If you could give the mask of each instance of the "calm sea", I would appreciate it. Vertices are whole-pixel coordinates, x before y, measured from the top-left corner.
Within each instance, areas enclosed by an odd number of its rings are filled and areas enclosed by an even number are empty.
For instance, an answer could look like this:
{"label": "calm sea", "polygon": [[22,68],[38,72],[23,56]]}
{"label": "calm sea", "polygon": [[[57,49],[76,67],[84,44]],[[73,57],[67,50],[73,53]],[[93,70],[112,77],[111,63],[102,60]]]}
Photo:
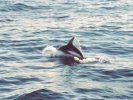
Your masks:
{"label": "calm sea", "polygon": [[[133,100],[133,0],[0,0],[0,100]],[[86,57],[98,57],[102,59],[107,60],[107,62],[101,61],[94,63],[88,63],[75,65],[71,66],[62,64],[54,59],[50,59],[44,56],[42,56],[41,52],[44,47],[48,45],[52,45],[56,47],[59,47],[65,44],[70,40],[72,36],[76,36],[80,42],[81,47],[83,52]]]}

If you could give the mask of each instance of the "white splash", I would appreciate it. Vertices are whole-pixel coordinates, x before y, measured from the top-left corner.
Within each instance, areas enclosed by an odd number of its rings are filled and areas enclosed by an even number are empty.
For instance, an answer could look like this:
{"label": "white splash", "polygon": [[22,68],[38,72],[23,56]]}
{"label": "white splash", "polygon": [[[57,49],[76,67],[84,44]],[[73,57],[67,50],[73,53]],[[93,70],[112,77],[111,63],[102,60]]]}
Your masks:
{"label": "white splash", "polygon": [[57,50],[58,49],[53,46],[48,46],[46,47],[42,50],[42,54],[47,57],[52,57],[59,56],[63,53],[61,51]]}
{"label": "white splash", "polygon": [[89,58],[79,59],[78,57],[74,57],[74,60],[78,62],[79,63],[86,63],[97,62],[98,60],[99,59],[93,58]]}

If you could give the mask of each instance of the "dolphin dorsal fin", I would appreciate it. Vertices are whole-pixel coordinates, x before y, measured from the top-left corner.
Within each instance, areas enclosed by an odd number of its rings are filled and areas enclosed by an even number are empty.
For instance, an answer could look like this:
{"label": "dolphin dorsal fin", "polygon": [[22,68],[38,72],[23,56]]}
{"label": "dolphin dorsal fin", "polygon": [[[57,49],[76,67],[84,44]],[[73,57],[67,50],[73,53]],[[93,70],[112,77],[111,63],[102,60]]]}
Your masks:
{"label": "dolphin dorsal fin", "polygon": [[59,50],[63,51],[64,53],[72,55],[77,57],[81,59],[85,58],[84,57],[81,50],[79,45],[79,41],[76,39],[74,38],[76,37],[72,37],[72,38],[68,43],[68,44],[59,48]]}
{"label": "dolphin dorsal fin", "polygon": [[81,50],[79,42],[75,37],[72,37],[72,38],[67,45],[73,45],[74,46],[80,50]]}
{"label": "dolphin dorsal fin", "polygon": [[73,43],[73,41],[75,37],[73,37],[69,42],[67,45],[72,45]]}

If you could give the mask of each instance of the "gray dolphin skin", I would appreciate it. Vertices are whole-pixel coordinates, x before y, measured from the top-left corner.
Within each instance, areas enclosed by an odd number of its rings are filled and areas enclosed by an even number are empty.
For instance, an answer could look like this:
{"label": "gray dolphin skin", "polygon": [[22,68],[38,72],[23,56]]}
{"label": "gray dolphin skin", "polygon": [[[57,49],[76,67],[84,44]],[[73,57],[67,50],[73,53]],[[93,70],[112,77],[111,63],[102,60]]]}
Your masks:
{"label": "gray dolphin skin", "polygon": [[84,59],[84,57],[81,51],[80,50],[80,49],[73,45],[73,42],[75,38],[74,36],[69,42],[68,44],[59,48],[60,51],[64,52],[64,53],[74,57],[78,57],[80,59]]}

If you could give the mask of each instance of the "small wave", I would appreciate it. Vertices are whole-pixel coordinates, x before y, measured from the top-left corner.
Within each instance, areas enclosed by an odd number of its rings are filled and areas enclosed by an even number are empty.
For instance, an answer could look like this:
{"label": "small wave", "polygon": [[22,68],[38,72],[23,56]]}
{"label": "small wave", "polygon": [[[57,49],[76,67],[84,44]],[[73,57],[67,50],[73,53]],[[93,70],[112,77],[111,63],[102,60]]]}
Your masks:
{"label": "small wave", "polygon": [[109,81],[107,82],[114,81],[128,82],[132,82],[131,76],[132,77],[133,76],[132,72],[133,74],[133,70],[126,69],[128,70],[124,69],[120,69],[116,70],[99,70],[97,71],[96,69],[96,74],[97,72],[100,74],[96,75],[95,74],[95,70],[92,74],[91,72],[90,75],[91,79],[99,81]]}
{"label": "small wave", "polygon": [[112,93],[113,91],[109,89],[101,89],[97,88],[89,89],[77,88],[75,91],[78,93],[89,93],[87,92],[94,93],[99,93],[105,91],[103,92],[107,92]]}
{"label": "small wave", "polygon": [[20,96],[16,99],[14,100],[66,100],[64,96],[63,98],[64,95],[50,90],[44,89],[40,89],[42,90],[39,90],[26,94]]}
{"label": "small wave", "polygon": [[3,8],[0,8],[0,12],[8,12],[8,10]]}
{"label": "small wave", "polygon": [[18,3],[14,4],[10,6],[9,5],[7,9],[9,10],[16,11],[20,11],[27,10],[38,9],[35,7],[31,6],[21,3]]}
{"label": "small wave", "polygon": [[3,84],[5,85],[14,84],[20,84],[20,81],[16,80],[6,79],[1,79],[0,81],[0,85],[4,85]]}
{"label": "small wave", "polygon": [[15,20],[12,19],[1,19],[0,22],[11,22]]}
{"label": "small wave", "polygon": [[112,29],[113,31],[113,29],[117,30],[121,28],[122,27],[118,26],[113,25],[115,26],[111,25],[113,26],[109,25],[103,25],[100,27],[105,28],[106,28],[110,30]]}
{"label": "small wave", "polygon": [[113,70],[107,71],[103,71],[102,74],[111,76],[115,78],[116,77],[133,77],[133,70],[127,69],[119,69],[117,70]]}
{"label": "small wave", "polygon": [[101,7],[102,9],[109,10],[114,10],[118,7]]}
{"label": "small wave", "polygon": [[93,80],[97,81],[101,81],[110,82],[115,81],[128,82],[132,82],[133,72],[133,70],[131,69],[124,69],[110,70],[98,69],[94,69],[94,67],[90,68],[92,67],[89,67],[89,70],[93,71],[91,72],[86,71],[86,73],[84,70],[84,74],[80,73],[79,72],[79,77],[85,78],[89,78],[88,77]]}
{"label": "small wave", "polygon": [[32,6],[27,4],[21,3],[17,3],[10,5],[6,7],[1,8],[0,11],[4,12],[11,11],[23,11],[32,10],[36,10],[40,9],[45,10],[51,9],[51,6],[42,6],[40,5],[36,6]]}
{"label": "small wave", "polygon": [[11,55],[7,57],[3,56],[0,56],[0,61],[19,61],[21,59],[19,59],[13,55]]}
{"label": "small wave", "polygon": [[101,44],[99,47],[100,50],[105,53],[113,55],[123,55],[127,54],[127,55],[132,53],[133,51],[132,47],[125,47],[115,44]]}
{"label": "small wave", "polygon": [[63,20],[63,21],[69,18],[69,16],[64,16],[66,15],[62,16],[53,16],[54,19],[59,20]]}

